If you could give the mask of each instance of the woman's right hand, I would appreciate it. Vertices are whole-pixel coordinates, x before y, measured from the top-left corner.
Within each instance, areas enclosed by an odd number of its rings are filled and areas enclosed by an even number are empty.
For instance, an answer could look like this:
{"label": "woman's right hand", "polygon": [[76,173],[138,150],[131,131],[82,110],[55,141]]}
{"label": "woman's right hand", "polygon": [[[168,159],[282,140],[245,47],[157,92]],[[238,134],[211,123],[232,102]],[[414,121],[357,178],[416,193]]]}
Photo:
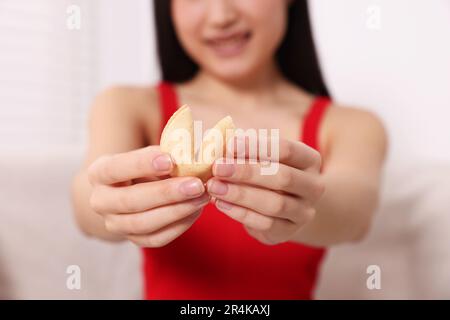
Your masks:
{"label": "woman's right hand", "polygon": [[203,207],[211,200],[201,180],[195,177],[178,177],[172,178],[168,176],[174,165],[169,155],[160,151],[159,146],[151,146],[146,148],[114,155],[103,156],[95,161],[88,169],[88,177],[93,188],[90,199],[90,207],[104,218],[105,228],[109,232],[123,237],[142,247],[161,247],[169,243],[185,232],[195,221],[199,216]]}

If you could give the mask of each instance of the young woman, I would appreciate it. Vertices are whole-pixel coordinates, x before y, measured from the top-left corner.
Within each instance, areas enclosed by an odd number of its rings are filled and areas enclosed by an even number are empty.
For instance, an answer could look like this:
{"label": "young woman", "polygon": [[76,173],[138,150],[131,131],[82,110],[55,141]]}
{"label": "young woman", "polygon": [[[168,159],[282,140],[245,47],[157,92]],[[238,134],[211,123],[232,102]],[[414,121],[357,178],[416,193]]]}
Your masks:
{"label": "young woman", "polygon": [[[339,243],[359,240],[366,234],[377,203],[380,175],[386,148],[385,132],[379,120],[370,113],[331,103],[320,72],[311,33],[305,0],[155,0],[159,55],[164,82],[153,88],[117,87],[100,94],[94,104],[91,115],[89,148],[84,166],[74,180],[73,197],[77,221],[85,234],[111,241],[128,240],[143,248],[145,292],[148,299],[311,299],[324,248]],[[259,175],[260,164],[213,164],[213,177],[205,185],[196,177],[169,177],[174,165],[168,155],[161,152],[158,145],[162,128],[177,108],[184,104],[190,105],[195,119],[202,120],[204,129],[212,127],[218,119],[231,114],[237,128],[280,129],[280,166],[277,174],[270,176]]]}

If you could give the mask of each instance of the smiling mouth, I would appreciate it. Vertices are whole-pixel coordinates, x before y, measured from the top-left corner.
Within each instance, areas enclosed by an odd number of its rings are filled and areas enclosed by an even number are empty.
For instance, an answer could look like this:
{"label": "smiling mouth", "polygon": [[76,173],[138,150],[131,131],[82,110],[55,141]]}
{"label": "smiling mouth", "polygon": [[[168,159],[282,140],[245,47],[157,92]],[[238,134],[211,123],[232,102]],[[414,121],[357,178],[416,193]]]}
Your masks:
{"label": "smiling mouth", "polygon": [[206,39],[206,43],[218,56],[223,57],[230,57],[235,56],[243,52],[246,46],[250,40],[252,35],[251,32],[240,32],[242,33],[237,33],[227,36]]}

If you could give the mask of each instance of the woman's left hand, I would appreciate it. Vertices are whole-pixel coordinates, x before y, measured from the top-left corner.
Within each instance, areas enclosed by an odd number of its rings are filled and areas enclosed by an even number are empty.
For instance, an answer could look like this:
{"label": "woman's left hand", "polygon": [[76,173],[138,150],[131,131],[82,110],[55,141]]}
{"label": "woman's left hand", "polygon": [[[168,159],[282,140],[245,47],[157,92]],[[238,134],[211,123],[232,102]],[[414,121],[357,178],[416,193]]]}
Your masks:
{"label": "woman's left hand", "polygon": [[269,175],[263,175],[261,162],[240,164],[235,161],[231,164],[220,161],[215,162],[213,168],[213,177],[207,183],[207,190],[216,200],[216,207],[222,212],[243,224],[249,234],[264,244],[276,244],[292,240],[294,236],[302,227],[313,219],[316,213],[315,205],[324,192],[325,188],[320,175],[321,159],[320,153],[301,142],[280,139],[279,148],[279,160],[277,173]]}

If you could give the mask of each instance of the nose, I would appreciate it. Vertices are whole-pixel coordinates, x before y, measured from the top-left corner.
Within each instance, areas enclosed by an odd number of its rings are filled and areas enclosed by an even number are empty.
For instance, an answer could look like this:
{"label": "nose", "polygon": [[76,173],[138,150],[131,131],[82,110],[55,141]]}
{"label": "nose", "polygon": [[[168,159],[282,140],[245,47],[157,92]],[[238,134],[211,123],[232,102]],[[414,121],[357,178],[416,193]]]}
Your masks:
{"label": "nose", "polygon": [[237,12],[233,2],[235,0],[208,0],[208,20],[214,27],[224,29],[234,24],[237,18]]}

